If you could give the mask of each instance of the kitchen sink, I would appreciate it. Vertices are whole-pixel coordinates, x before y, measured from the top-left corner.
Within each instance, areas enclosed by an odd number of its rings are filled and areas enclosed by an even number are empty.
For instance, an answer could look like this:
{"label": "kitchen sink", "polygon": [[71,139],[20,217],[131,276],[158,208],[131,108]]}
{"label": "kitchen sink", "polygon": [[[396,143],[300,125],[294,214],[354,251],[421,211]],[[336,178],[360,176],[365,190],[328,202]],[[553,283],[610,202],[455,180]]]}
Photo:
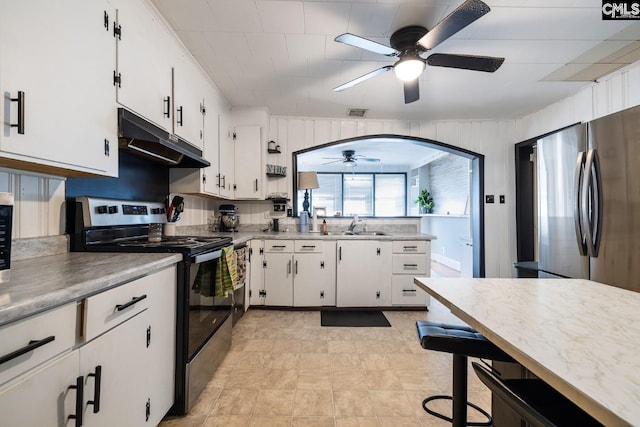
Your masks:
{"label": "kitchen sink", "polygon": [[345,235],[352,235],[373,236],[383,236],[388,234],[382,231],[360,231],[356,232],[348,231],[343,231],[342,234]]}

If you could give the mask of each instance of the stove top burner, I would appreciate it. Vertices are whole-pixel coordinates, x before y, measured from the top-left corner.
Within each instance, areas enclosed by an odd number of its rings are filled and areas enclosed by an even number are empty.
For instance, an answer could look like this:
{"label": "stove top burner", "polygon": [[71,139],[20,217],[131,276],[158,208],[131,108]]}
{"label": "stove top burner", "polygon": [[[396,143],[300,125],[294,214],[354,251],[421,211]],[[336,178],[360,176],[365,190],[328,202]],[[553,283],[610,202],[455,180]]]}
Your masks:
{"label": "stove top burner", "polygon": [[130,241],[121,242],[117,243],[117,246],[124,247],[154,247],[158,248],[163,247],[173,247],[196,248],[203,246],[207,246],[211,244],[223,243],[230,239],[223,237],[209,237],[187,236],[181,236],[177,237],[163,237],[160,242],[150,242],[145,239],[141,239]]}

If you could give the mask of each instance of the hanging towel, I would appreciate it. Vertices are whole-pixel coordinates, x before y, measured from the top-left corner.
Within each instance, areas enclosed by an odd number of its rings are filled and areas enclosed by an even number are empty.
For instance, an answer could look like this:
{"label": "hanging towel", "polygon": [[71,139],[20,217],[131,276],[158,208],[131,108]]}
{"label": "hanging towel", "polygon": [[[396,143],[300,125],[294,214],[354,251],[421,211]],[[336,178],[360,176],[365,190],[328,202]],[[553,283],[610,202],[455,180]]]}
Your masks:
{"label": "hanging towel", "polygon": [[237,268],[234,256],[233,244],[222,249],[222,255],[218,262],[215,278],[215,296],[222,297],[227,297],[230,292],[233,296],[234,286],[235,283],[238,279],[237,272]]}
{"label": "hanging towel", "polygon": [[226,297],[229,292],[233,295],[234,283],[237,279],[237,272],[236,265],[233,254],[233,246],[231,245],[222,249],[222,254],[217,263],[215,269],[207,268],[199,268],[192,286],[193,291],[205,297],[210,297],[214,296],[222,297]]}

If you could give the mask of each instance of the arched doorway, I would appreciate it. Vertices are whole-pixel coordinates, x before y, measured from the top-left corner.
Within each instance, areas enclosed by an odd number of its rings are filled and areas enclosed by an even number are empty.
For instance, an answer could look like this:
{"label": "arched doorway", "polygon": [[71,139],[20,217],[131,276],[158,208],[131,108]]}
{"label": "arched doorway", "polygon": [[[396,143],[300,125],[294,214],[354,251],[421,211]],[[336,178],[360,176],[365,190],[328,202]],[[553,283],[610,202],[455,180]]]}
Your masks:
{"label": "arched doorway", "polygon": [[[408,208],[404,213],[405,216],[415,216],[416,212],[411,210],[414,194],[411,194],[411,184],[414,178],[420,178],[420,171],[414,177],[410,171],[419,170],[420,161],[434,161],[446,157],[468,160],[468,197],[464,204],[458,201],[455,208],[448,208],[453,204],[440,203],[440,210],[436,209],[434,214],[425,215],[421,221],[423,225],[429,223],[440,223],[439,227],[448,227],[454,217],[468,217],[469,227],[469,243],[472,247],[473,277],[485,277],[484,234],[484,208],[483,204],[484,184],[484,155],[434,140],[409,136],[389,134],[379,134],[339,140],[293,152],[293,204],[296,216],[300,202],[297,189],[298,171],[314,170],[320,173],[335,174],[358,173],[373,174],[394,173],[400,171],[407,173],[408,189],[406,196]],[[350,167],[349,160],[344,157],[344,151],[353,152],[357,167]],[[446,173],[447,167],[440,167],[434,174]],[[432,234],[439,234],[429,230],[424,230]],[[439,185],[433,192],[438,193]],[[435,248],[439,244],[433,241]],[[459,211],[464,205],[464,211]]]}

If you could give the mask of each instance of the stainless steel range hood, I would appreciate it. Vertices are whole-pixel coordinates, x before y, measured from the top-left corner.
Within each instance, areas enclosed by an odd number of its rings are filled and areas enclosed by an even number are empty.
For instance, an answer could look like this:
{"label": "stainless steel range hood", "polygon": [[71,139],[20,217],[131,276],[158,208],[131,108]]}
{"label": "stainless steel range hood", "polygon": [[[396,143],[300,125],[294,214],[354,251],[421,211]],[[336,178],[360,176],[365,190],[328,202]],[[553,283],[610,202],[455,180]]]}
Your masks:
{"label": "stainless steel range hood", "polygon": [[175,135],[171,134],[137,115],[123,108],[118,108],[118,125],[119,147],[139,156],[174,167],[199,168],[210,166],[210,162],[202,157],[202,151]]}

